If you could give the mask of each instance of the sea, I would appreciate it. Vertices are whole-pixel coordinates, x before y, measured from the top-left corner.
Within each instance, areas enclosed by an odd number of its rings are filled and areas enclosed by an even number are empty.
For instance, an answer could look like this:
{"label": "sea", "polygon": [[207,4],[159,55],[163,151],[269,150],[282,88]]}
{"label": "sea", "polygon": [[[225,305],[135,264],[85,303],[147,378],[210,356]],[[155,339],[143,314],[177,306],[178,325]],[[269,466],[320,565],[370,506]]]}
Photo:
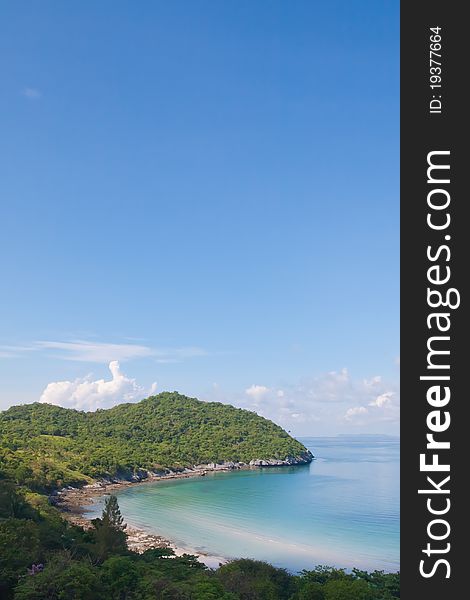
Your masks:
{"label": "sea", "polygon": [[[246,557],[267,561],[295,573],[320,564],[335,566],[349,570],[353,568],[391,572],[399,570],[399,438],[390,436],[335,436],[299,438],[316,457],[311,464],[291,467],[278,467],[210,473],[205,476],[156,482],[124,488],[116,492],[121,511],[128,524],[165,537],[188,551],[226,559]],[[100,498],[90,509],[92,516],[100,514],[104,499]]]}

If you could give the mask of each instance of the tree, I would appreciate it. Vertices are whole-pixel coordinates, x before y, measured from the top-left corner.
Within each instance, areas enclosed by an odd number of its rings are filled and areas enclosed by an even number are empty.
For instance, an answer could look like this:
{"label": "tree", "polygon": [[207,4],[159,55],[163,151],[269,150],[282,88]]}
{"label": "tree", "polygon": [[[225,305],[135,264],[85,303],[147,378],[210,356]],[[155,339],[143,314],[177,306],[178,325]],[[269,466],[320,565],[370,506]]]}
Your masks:
{"label": "tree", "polygon": [[316,582],[323,585],[332,580],[347,579],[353,579],[353,575],[349,574],[346,574],[345,570],[330,566],[322,565],[318,565],[312,570],[305,570],[301,571],[302,580],[310,582]]}
{"label": "tree", "polygon": [[112,556],[105,561],[101,567],[101,579],[109,590],[109,600],[125,600],[132,597],[138,582],[138,574],[137,563],[131,557],[125,556]]}
{"label": "tree", "polygon": [[15,600],[53,600],[59,599],[76,600],[96,600],[96,598],[110,598],[108,589],[100,582],[96,568],[84,561],[73,561],[68,553],[58,553],[52,557],[42,572],[21,578],[14,595]]}
{"label": "tree", "polygon": [[365,580],[374,591],[378,599],[383,600],[393,600],[393,598],[400,598],[400,577],[399,573],[384,573],[386,572],[376,570],[370,573],[369,572],[357,569],[353,569],[354,577]]}
{"label": "tree", "polygon": [[345,579],[333,579],[327,582],[324,587],[325,593],[325,600],[375,600],[377,596],[367,583],[362,579],[352,580],[344,578]]}
{"label": "tree", "polygon": [[124,522],[122,515],[120,511],[116,496],[112,495],[106,499],[101,518],[94,519],[92,523],[94,527],[94,536],[96,544],[95,551],[95,555],[99,562],[104,562],[111,554],[123,554],[127,553],[127,541],[125,531],[124,531],[127,526]]}
{"label": "tree", "polygon": [[7,481],[0,481],[0,518],[31,518],[29,519],[37,518],[37,514],[25,500],[24,495],[20,494],[17,487],[14,483]]}
{"label": "tree", "polygon": [[267,563],[260,561],[248,559],[239,559],[230,562],[220,567],[217,571],[217,576],[227,591],[237,594],[241,600],[286,600],[291,597],[294,587],[294,579],[286,570],[277,568]]}
{"label": "tree", "polygon": [[9,518],[0,521],[0,598],[9,598],[12,590],[21,576],[26,575],[28,569],[32,564],[40,561],[41,555],[41,549],[37,524],[30,520]]}
{"label": "tree", "polygon": [[309,581],[302,585],[300,590],[295,597],[298,600],[325,600],[325,595],[323,586],[319,583],[314,581]]}
{"label": "tree", "polygon": [[102,515],[103,522],[109,523],[109,525],[118,530],[124,531],[127,526],[124,522],[124,520],[119,507],[117,499],[115,495],[110,495],[105,501],[105,503]]}

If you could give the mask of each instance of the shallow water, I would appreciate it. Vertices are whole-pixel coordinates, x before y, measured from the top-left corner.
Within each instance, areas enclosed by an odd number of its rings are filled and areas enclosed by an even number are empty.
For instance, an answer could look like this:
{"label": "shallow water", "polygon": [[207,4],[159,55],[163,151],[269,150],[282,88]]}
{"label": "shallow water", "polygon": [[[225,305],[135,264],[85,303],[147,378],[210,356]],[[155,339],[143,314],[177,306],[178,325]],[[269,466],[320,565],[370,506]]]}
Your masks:
{"label": "shallow water", "polygon": [[[340,436],[331,438],[305,438],[301,440],[316,457],[311,465],[216,473],[201,477],[157,482],[123,489],[116,493],[122,513],[129,524],[163,535],[180,546],[212,555],[233,558],[242,556],[265,560],[293,571],[312,567],[317,564],[328,564],[348,568],[355,567],[391,571],[399,569],[399,439],[392,437],[360,436]],[[90,510],[97,515],[101,510],[102,499]]]}

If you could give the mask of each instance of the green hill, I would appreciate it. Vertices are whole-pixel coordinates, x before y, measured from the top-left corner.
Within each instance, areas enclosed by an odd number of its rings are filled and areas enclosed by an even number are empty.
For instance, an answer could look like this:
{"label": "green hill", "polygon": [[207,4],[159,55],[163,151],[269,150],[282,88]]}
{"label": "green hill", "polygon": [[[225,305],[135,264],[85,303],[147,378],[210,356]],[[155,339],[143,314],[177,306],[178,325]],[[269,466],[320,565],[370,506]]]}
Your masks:
{"label": "green hill", "polygon": [[200,464],[231,462],[248,463],[259,460],[291,464],[311,461],[312,455],[301,443],[291,437],[278,425],[252,412],[219,403],[207,403],[172,392],[151,397],[134,404],[122,404],[110,409],[87,413],[46,404],[37,403],[12,407],[0,414],[0,471],[5,476],[29,487],[43,490],[68,484],[79,484],[95,478],[139,476],[147,471],[161,471],[167,469],[180,469]]}

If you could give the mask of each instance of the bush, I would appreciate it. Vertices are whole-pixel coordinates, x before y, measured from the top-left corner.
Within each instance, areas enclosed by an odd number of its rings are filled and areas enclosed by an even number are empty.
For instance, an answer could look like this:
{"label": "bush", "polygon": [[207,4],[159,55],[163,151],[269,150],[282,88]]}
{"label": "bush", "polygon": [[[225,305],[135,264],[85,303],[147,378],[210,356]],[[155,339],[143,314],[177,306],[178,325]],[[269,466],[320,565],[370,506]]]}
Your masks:
{"label": "bush", "polygon": [[294,590],[294,580],[292,576],[288,574],[286,570],[277,568],[265,562],[247,559],[239,559],[222,566],[217,570],[217,575],[226,590],[237,594],[241,600],[281,600],[290,598]]}
{"label": "bush", "polygon": [[107,590],[100,581],[96,570],[90,563],[73,561],[68,554],[58,554],[51,559],[42,572],[22,578],[15,590],[14,600],[63,600],[94,600],[110,597]]}
{"label": "bush", "polygon": [[364,580],[353,580],[344,578],[344,579],[331,580],[326,583],[324,587],[325,595],[325,600],[376,600],[377,597],[374,592]]}

